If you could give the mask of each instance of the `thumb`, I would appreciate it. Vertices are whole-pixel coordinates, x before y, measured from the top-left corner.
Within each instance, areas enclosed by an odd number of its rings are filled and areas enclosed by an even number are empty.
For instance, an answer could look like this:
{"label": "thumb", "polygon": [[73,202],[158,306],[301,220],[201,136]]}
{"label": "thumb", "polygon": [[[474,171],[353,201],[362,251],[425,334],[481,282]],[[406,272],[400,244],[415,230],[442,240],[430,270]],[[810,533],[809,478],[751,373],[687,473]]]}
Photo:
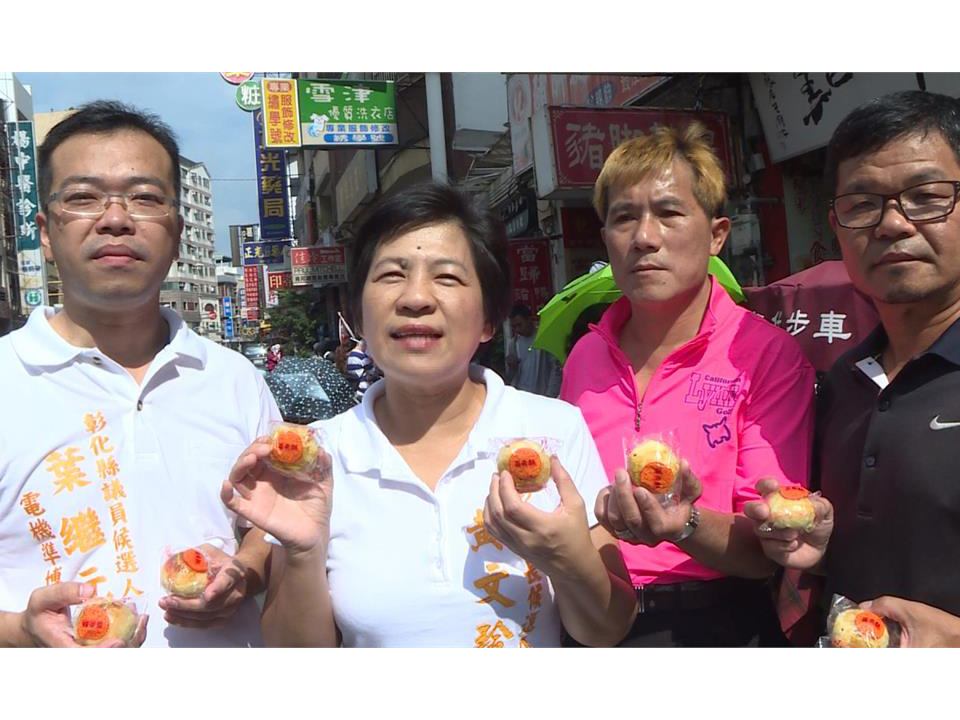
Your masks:
{"label": "thumb", "polygon": [[582,503],[582,497],[570,476],[560,462],[556,455],[551,455],[551,475],[553,478],[562,502],[566,507],[579,501]]}
{"label": "thumb", "polygon": [[692,505],[699,498],[702,492],[702,486],[699,480],[690,468],[689,463],[685,460],[681,460],[680,467],[681,484],[680,491],[681,499],[688,500]]}
{"label": "thumb", "polygon": [[68,606],[79,604],[95,595],[95,586],[87,583],[71,582],[63,582],[37,589],[32,593],[28,604],[33,611],[38,612],[50,610],[60,610]]}

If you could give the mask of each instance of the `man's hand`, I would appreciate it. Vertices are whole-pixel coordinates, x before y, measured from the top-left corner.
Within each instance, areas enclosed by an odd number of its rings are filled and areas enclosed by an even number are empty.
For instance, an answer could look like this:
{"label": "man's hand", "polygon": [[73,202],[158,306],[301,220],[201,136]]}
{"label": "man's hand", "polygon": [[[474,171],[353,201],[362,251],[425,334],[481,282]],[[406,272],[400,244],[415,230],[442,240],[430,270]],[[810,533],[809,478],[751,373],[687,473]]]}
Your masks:
{"label": "man's hand", "polygon": [[900,647],[960,647],[960,618],[934,607],[921,603],[891,596],[885,596],[861,604],[862,607],[899,623],[902,629]]}
{"label": "man's hand", "polygon": [[[73,605],[79,605],[94,596],[95,588],[91,584],[72,582],[64,582],[36,589],[31,594],[26,608],[20,615],[20,623],[22,639],[21,644],[26,646],[47,647],[125,647],[124,641],[113,639],[104,641],[94,646],[82,646],[73,639],[69,608]],[[129,647],[139,647],[145,639],[148,618],[144,614],[139,620],[136,632],[130,643]]]}
{"label": "man's hand", "polygon": [[645,488],[633,486],[626,471],[622,469],[616,471],[614,484],[599,493],[595,505],[595,513],[600,523],[614,536],[626,542],[654,547],[665,541],[672,541],[681,534],[690,516],[690,507],[700,496],[702,490],[700,482],[690,470],[688,463],[684,459],[681,463],[679,472],[681,485],[680,502],[663,507],[656,497]]}
{"label": "man's hand", "polygon": [[585,505],[576,487],[556,456],[551,456],[551,474],[560,496],[560,505],[550,513],[544,512],[524,501],[516,489],[510,472],[494,473],[484,509],[484,526],[495,539],[548,575],[555,572],[563,573],[569,569],[568,565],[583,553],[591,551],[593,546],[586,520]]}
{"label": "man's hand", "polygon": [[[760,528],[770,517],[769,508],[765,500],[747,502],[744,506],[744,515],[755,522],[755,531],[766,556],[783,567],[804,570],[808,570],[816,566],[824,556],[833,528],[833,508],[829,501],[819,496],[809,496],[816,512],[816,523],[812,531],[806,533],[795,530],[764,530]],[[761,478],[756,485],[756,490],[764,498],[776,492],[779,487],[777,481],[771,478]]]}
{"label": "man's hand", "polygon": [[213,578],[199,598],[184,598],[173,595],[168,595],[160,599],[158,604],[165,612],[164,618],[168,623],[185,627],[201,628],[219,625],[234,615],[247,595],[248,569],[237,557],[230,556],[209,544],[204,544],[199,547],[206,555],[214,572]]}

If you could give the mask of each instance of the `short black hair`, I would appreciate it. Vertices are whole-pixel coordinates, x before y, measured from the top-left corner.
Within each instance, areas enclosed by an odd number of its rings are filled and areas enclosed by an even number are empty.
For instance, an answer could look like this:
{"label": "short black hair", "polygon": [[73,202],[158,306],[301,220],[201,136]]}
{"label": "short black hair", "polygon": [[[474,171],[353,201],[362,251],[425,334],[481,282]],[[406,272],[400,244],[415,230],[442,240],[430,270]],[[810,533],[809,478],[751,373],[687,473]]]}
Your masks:
{"label": "short black hair", "polygon": [[879,97],[856,108],[842,120],[834,132],[827,147],[824,178],[831,196],[835,193],[839,164],[845,160],[879,149],[894,139],[917,134],[924,136],[931,132],[940,132],[960,163],[960,102],[949,96],[917,90],[896,92]]}
{"label": "short black hair", "polygon": [[505,320],[511,300],[510,278],[505,227],[489,209],[480,206],[458,190],[440,183],[423,183],[381,199],[357,232],[348,287],[350,312],[355,328],[362,333],[362,294],[376,250],[382,245],[407,233],[432,225],[448,222],[458,223],[468,239],[482,294],[485,319],[493,329]]}
{"label": "short black hair", "polygon": [[57,147],[72,136],[80,134],[106,134],[124,130],[136,130],[148,134],[163,146],[171,160],[175,202],[175,207],[179,210],[180,204],[181,182],[179,160],[180,156],[178,142],[172,129],[157,116],[117,101],[107,100],[97,100],[82,106],[51,129],[38,149],[38,180],[41,207],[46,211],[48,199],[52,189],[52,177],[51,156]]}
{"label": "short black hair", "polygon": [[526,304],[518,303],[512,307],[509,313],[509,318],[520,317],[532,317],[532,311]]}

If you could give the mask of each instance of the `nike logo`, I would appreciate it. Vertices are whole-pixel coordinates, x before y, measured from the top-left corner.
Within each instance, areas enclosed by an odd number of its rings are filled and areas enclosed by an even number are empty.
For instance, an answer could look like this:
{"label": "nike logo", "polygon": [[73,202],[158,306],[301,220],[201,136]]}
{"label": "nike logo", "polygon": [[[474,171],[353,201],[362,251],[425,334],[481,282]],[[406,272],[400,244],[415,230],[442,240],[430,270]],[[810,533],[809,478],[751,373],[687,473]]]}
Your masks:
{"label": "nike logo", "polygon": [[960,422],[949,422],[943,423],[939,422],[939,414],[931,420],[929,425],[930,429],[935,430],[939,430],[956,427],[960,427]]}

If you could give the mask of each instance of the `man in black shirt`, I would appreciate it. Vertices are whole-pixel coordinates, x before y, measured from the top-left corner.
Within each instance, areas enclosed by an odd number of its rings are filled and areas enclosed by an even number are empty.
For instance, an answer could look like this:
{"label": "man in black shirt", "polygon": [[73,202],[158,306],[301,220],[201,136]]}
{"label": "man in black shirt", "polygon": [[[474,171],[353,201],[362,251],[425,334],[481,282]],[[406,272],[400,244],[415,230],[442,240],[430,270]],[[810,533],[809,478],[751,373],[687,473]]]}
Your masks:
{"label": "man in black shirt", "polygon": [[[960,646],[960,441],[960,223],[960,212],[954,212],[960,187],[960,103],[952,98],[923,92],[903,92],[882,97],[855,110],[836,129],[828,147],[826,175],[835,195],[828,214],[853,285],[873,299],[882,323],[860,346],[841,356],[823,382],[818,403],[813,482],[829,500],[815,498],[820,524],[809,535],[785,530],[760,535],[768,556],[786,566],[825,573],[828,593],[840,593],[902,623],[909,645]],[[744,511],[760,524],[769,515],[765,503],[755,503]],[[773,481],[763,480],[757,488],[764,495],[777,489]]]}

